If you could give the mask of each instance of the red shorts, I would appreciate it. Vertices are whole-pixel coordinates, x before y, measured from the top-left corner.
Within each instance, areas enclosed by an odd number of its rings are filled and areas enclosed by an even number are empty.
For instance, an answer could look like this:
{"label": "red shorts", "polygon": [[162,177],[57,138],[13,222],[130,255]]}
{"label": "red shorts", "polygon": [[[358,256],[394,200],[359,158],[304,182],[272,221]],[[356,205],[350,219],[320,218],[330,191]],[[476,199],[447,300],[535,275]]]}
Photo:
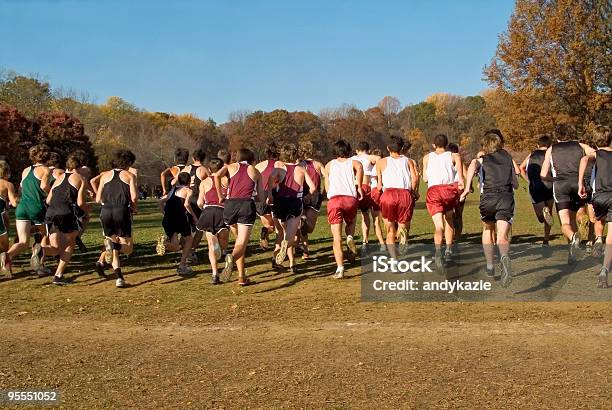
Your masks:
{"label": "red shorts", "polygon": [[414,198],[411,191],[406,189],[386,188],[380,198],[380,207],[383,218],[391,222],[406,223],[410,221],[412,217],[414,206]]}
{"label": "red shorts", "polygon": [[435,185],[427,189],[426,204],[429,214],[433,216],[437,213],[445,213],[453,210],[457,207],[460,195],[458,189],[458,183],[443,185]]}
{"label": "red shorts", "polygon": [[371,191],[370,195],[371,199],[371,210],[376,212],[380,211],[380,202],[381,192],[377,189],[379,188],[373,188]]}
{"label": "red shorts", "polygon": [[328,200],[327,207],[328,222],[330,225],[339,224],[343,222],[350,223],[355,220],[358,208],[358,201],[355,197],[340,195],[332,197]]}
{"label": "red shorts", "polygon": [[371,189],[370,185],[366,184],[362,184],[362,189],[363,195],[359,202],[358,206],[359,210],[364,212],[368,210],[372,207]]}

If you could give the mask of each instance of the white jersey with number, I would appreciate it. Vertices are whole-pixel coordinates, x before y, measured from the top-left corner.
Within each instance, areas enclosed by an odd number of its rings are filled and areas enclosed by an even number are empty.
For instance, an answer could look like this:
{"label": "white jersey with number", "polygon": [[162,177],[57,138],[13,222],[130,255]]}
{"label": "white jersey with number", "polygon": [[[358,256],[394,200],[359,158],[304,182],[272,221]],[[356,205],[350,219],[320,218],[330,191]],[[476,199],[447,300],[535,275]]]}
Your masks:
{"label": "white jersey with number", "polygon": [[389,188],[406,189],[410,190],[412,186],[411,174],[409,168],[409,158],[402,156],[395,158],[388,156],[386,159],[386,166],[382,173],[382,184],[384,189]]}
{"label": "white jersey with number", "polygon": [[335,196],[348,196],[357,197],[357,194],[352,159],[349,158],[344,161],[340,161],[336,159],[332,160],[329,168],[327,197],[331,198]]}
{"label": "white jersey with number", "polygon": [[456,171],[453,165],[452,153],[449,150],[439,154],[435,152],[428,153],[427,175],[428,181],[428,187],[439,185],[447,185],[455,182],[456,176]]}

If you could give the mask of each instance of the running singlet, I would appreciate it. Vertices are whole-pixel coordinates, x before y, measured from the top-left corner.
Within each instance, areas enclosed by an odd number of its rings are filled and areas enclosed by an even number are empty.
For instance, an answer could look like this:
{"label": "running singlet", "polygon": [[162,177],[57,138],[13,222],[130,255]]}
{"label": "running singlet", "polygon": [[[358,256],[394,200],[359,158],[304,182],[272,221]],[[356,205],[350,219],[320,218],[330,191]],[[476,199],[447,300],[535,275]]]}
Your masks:
{"label": "running singlet", "polygon": [[546,151],[538,149],[531,153],[527,165],[526,170],[530,185],[532,185],[537,188],[544,186],[548,189],[550,189],[550,184],[545,183],[541,178],[541,169],[544,162],[545,154]]}
{"label": "running singlet", "polygon": [[174,186],[170,192],[167,200],[164,207],[164,214],[167,214],[171,216],[177,216],[183,214],[187,214],[188,212],[185,207],[184,202],[186,199],[176,195],[176,192],[185,186]]}
{"label": "running singlet", "polygon": [[261,173],[262,182],[266,191],[269,190],[269,178],[274,169],[274,166],[276,161],[274,160],[267,160],[267,164],[265,168]]}
{"label": "running singlet", "polygon": [[479,171],[481,193],[486,192],[513,192],[514,167],[512,158],[507,151],[501,149],[493,153],[487,154],[482,157],[482,164]]}
{"label": "running singlet", "polygon": [[314,183],[317,188],[317,192],[318,191],[320,190],[321,180],[321,176],[319,172],[317,172],[316,168],[313,161],[311,160],[305,160],[306,171]]}
{"label": "running singlet", "polygon": [[596,151],[596,160],[593,168],[594,178],[592,178],[593,190],[594,193],[608,192],[612,192],[612,151],[609,151],[600,149]]}
{"label": "running singlet", "polygon": [[427,173],[428,181],[428,188],[437,185],[448,185],[456,182],[456,177],[458,174],[453,165],[452,153],[450,151],[446,151],[439,154],[431,151],[428,155]]}
{"label": "running singlet", "polygon": [[235,175],[230,177],[229,185],[227,195],[227,199],[252,199],[253,197],[256,185],[255,183],[248,174],[248,169],[249,165],[245,162],[239,163],[239,168]]}
{"label": "running singlet", "polygon": [[120,179],[121,170],[117,169],[113,169],[113,176],[111,180],[105,183],[102,194],[102,206],[109,207],[130,207],[131,201],[131,196],[129,184]]}
{"label": "running singlet", "polygon": [[352,159],[347,159],[342,162],[336,159],[333,159],[330,165],[329,176],[329,185],[327,195],[328,199],[336,196],[348,196],[357,197],[357,194]]}
{"label": "running singlet", "polygon": [[44,217],[46,205],[45,204],[46,193],[41,189],[40,184],[41,181],[37,178],[33,170],[41,164],[31,166],[26,176],[21,183],[21,199],[17,207],[15,214],[17,220],[30,220],[36,223],[43,222],[33,219],[39,219],[40,216]]}
{"label": "running singlet", "polygon": [[552,175],[555,180],[577,180],[580,162],[584,152],[578,141],[566,141],[553,144],[551,151],[551,157]]}
{"label": "running singlet", "polygon": [[[208,191],[205,192],[205,206],[216,206],[223,207],[223,204],[219,202],[217,191],[215,188],[214,183],[213,183]],[[221,193],[223,197],[227,195],[227,187],[222,187]],[[211,176],[206,179],[211,179],[211,182],[212,180]]]}
{"label": "running singlet", "polygon": [[410,190],[412,185],[411,175],[408,166],[409,158],[402,156],[395,158],[389,156],[385,158],[387,159],[385,169],[382,173],[382,178],[383,190],[389,188],[402,189],[406,189]]}
{"label": "running singlet", "polygon": [[[367,184],[370,184],[372,178],[376,176],[376,171],[374,166],[369,159],[369,155],[365,154],[361,154],[359,155],[355,155],[350,159],[358,161],[362,164],[364,174],[367,178]],[[361,185],[361,181],[357,182]]]}
{"label": "running singlet", "polygon": [[282,182],[280,183],[275,196],[282,198],[302,198],[303,194],[302,186],[295,182],[294,176],[297,165],[293,164],[286,164],[286,173],[284,178]]}
{"label": "running singlet", "polygon": [[75,208],[77,201],[78,189],[70,184],[69,179],[72,173],[66,172],[61,183],[53,188],[50,204],[46,214],[47,218],[57,216],[71,214],[75,212]]}

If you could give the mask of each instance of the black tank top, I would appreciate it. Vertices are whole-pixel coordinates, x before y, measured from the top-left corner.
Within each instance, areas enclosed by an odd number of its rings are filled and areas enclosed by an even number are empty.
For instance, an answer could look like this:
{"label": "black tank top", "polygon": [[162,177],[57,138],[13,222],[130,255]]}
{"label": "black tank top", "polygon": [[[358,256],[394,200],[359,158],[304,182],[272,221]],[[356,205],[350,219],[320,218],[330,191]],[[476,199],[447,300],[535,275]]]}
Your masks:
{"label": "black tank top", "polygon": [[129,184],[126,183],[120,179],[120,174],[122,170],[113,169],[113,178],[104,185],[102,195],[102,206],[113,207],[129,207],[131,203],[131,196]]}
{"label": "black tank top", "polygon": [[69,179],[72,173],[66,172],[62,181],[58,186],[54,187],[52,191],[53,193],[47,212],[47,216],[67,215],[68,214],[73,213],[77,202],[78,192],[77,188],[76,188],[70,184]]}
{"label": "black tank top", "polygon": [[553,177],[557,180],[577,179],[580,162],[584,152],[578,141],[566,141],[553,144],[551,152],[552,156],[552,167]]}
{"label": "black tank top", "polygon": [[481,192],[485,193],[504,192],[512,192],[513,188],[514,168],[512,158],[508,152],[502,149],[492,153],[482,156],[482,165],[480,169],[480,174]]}
{"label": "black tank top", "polygon": [[596,151],[596,159],[594,167],[595,168],[594,193],[603,192],[612,192],[612,151],[602,150],[601,149]]}
{"label": "black tank top", "polygon": [[185,199],[180,197],[176,195],[176,191],[184,187],[180,186],[174,186],[170,192],[167,200],[164,207],[164,214],[171,215],[181,215],[186,213],[187,211],[184,205]]}

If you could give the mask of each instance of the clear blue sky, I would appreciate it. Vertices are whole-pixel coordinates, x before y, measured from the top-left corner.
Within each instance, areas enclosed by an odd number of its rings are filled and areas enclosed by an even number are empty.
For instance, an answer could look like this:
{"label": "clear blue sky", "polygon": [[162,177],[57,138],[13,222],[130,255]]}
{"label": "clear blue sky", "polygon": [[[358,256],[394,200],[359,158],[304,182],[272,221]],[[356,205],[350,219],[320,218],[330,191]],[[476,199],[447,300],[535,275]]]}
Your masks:
{"label": "clear blue sky", "polygon": [[314,111],[348,102],[363,109],[373,106],[385,95],[396,95],[403,105],[420,101],[430,94],[443,91],[463,95],[477,94],[487,86],[482,80],[482,69],[494,54],[498,34],[505,29],[514,4],[512,0],[414,1],[342,1],[338,0],[270,1],[114,1],[106,0],[58,1],[0,0],[0,67],[27,74],[38,73],[52,84],[88,92],[100,103],[110,96],[119,96],[147,110],[181,113],[192,113],[224,123],[232,110],[279,109]]}

